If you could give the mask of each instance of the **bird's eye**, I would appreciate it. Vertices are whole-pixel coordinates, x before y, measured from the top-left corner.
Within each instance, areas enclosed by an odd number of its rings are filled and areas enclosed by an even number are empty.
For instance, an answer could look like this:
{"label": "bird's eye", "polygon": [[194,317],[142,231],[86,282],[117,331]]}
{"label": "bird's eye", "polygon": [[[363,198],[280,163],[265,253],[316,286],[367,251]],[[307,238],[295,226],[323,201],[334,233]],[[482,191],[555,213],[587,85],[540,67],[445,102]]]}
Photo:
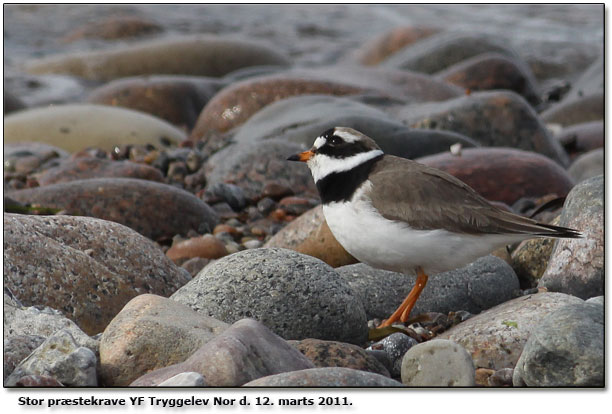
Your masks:
{"label": "bird's eye", "polygon": [[343,142],[342,139],[336,136],[332,136],[329,141],[330,144],[333,145],[338,145],[342,143]]}

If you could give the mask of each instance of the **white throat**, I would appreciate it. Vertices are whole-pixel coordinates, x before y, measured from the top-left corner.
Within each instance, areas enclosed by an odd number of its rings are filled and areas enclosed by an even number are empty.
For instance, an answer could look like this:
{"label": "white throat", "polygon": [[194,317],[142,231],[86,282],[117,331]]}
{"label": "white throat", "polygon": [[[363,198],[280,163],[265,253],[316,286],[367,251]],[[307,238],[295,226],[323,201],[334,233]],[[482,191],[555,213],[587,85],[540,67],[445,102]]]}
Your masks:
{"label": "white throat", "polygon": [[323,154],[318,153],[309,160],[308,160],[307,164],[311,171],[315,183],[330,174],[342,172],[350,170],[360,165],[361,164],[379,156],[384,154],[380,149],[375,149],[367,152],[359,153],[350,157],[344,158],[333,158]]}

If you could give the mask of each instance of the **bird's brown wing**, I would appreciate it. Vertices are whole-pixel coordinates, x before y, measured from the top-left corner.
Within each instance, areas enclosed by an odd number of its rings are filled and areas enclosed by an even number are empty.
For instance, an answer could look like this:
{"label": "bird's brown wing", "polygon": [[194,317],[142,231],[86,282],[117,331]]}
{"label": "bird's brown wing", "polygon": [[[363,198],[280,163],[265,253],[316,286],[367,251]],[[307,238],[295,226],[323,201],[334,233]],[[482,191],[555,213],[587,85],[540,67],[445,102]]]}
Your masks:
{"label": "bird's brown wing", "polygon": [[497,234],[508,233],[566,237],[579,237],[577,233],[565,228],[542,224],[530,219],[504,211],[492,205],[469,186],[456,178],[442,171],[407,159],[386,155],[374,166],[369,178],[376,190],[371,196],[373,206],[387,219],[405,222],[412,228],[422,230],[444,229],[452,232],[471,234]]}

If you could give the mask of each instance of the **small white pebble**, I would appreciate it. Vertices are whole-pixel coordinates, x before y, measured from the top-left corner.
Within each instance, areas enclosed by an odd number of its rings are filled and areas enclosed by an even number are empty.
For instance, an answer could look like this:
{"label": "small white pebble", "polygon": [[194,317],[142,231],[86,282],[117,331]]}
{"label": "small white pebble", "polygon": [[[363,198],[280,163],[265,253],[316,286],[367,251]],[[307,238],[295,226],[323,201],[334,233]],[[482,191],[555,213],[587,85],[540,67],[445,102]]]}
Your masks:
{"label": "small white pebble", "polygon": [[246,241],[243,244],[245,248],[250,249],[252,249],[261,247],[262,243],[258,240],[257,239],[254,239]]}
{"label": "small white pebble", "polygon": [[460,143],[456,143],[450,146],[450,150],[451,154],[457,156],[461,156],[462,150],[462,144]]}

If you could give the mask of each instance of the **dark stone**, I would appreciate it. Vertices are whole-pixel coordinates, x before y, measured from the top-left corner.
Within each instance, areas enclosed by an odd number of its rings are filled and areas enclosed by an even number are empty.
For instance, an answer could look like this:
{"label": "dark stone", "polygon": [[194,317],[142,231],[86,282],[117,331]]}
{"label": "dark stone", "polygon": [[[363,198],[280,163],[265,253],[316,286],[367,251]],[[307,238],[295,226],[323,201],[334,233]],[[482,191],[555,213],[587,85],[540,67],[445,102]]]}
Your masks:
{"label": "dark stone", "polygon": [[202,234],[212,231],[219,218],[209,206],[191,194],[170,185],[131,178],[97,178],[95,179],[80,180],[11,192],[10,197],[20,202],[35,203],[43,206],[62,209],[68,214],[90,216],[123,224],[154,240],[165,237],[170,238],[177,234],[186,234],[190,229]]}
{"label": "dark stone", "polygon": [[27,107],[22,101],[10,92],[4,91],[3,99],[4,105],[3,109],[5,115],[6,114],[24,109]]}
{"label": "dark stone", "polygon": [[518,94],[508,91],[491,91],[477,93],[439,103],[407,107],[399,116],[408,124],[416,128],[442,129],[457,132],[467,136],[484,146],[495,146],[508,147],[541,153],[556,161],[563,166],[568,165],[569,161],[567,155],[557,140],[553,138],[532,107]]}
{"label": "dark stone", "polygon": [[604,146],[605,138],[604,121],[592,121],[572,125],[564,128],[555,138],[560,142],[569,154],[572,159],[579,155],[594,149],[601,148]]}
{"label": "dark stone", "polygon": [[158,23],[139,16],[132,16],[127,15],[123,16],[113,16],[100,21],[89,22],[85,25],[77,28],[68,33],[63,39],[64,42],[71,42],[83,39],[95,38],[99,39],[112,40],[143,36],[161,32],[163,29]]}

